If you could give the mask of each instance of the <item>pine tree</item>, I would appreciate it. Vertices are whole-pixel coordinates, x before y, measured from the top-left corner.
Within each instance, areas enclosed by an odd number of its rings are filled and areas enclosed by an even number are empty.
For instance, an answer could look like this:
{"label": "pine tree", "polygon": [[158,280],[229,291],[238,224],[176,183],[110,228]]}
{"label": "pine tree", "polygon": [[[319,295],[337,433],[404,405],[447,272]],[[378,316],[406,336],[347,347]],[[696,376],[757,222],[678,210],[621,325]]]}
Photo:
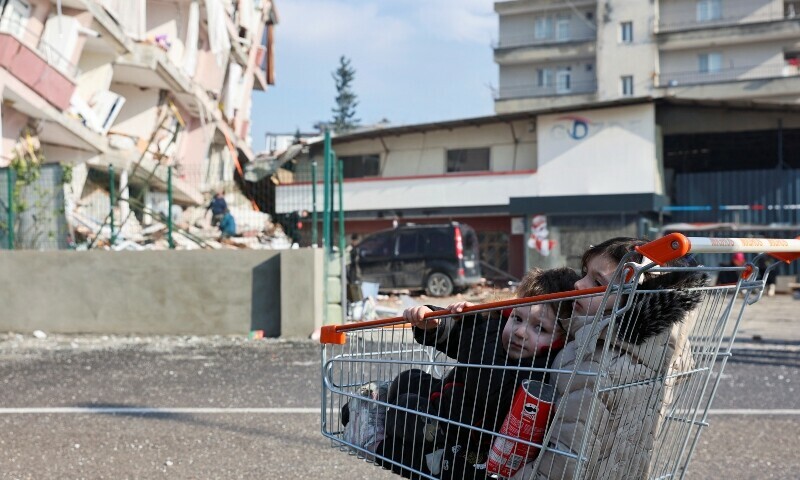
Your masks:
{"label": "pine tree", "polygon": [[331,122],[333,131],[337,133],[345,133],[353,129],[358,126],[360,120],[355,118],[357,102],[357,97],[352,89],[352,83],[354,79],[356,71],[351,65],[349,60],[345,56],[341,56],[339,66],[332,74],[335,83],[337,94],[335,100],[337,105],[331,110],[334,116]]}

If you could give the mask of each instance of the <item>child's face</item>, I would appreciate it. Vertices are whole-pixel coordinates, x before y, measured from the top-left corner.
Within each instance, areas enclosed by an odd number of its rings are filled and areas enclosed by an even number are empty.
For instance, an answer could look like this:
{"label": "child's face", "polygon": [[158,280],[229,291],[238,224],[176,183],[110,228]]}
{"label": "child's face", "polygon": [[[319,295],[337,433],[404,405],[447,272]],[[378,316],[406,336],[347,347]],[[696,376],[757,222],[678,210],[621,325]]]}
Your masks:
{"label": "child's face", "polygon": [[[610,257],[605,255],[596,255],[587,262],[585,276],[575,283],[575,289],[586,289],[601,286],[607,286],[618,265],[617,261]],[[573,314],[577,316],[591,316],[596,314],[599,309],[602,297],[600,294],[588,297],[582,298],[574,300],[573,310]],[[606,311],[612,308],[615,298],[610,296],[606,305]]]}
{"label": "child's face", "polygon": [[502,333],[502,341],[509,358],[516,359],[529,358],[541,354],[547,354],[547,350],[552,346],[558,346],[563,343],[563,335],[560,330],[556,330],[556,318],[552,307],[546,303],[538,305],[528,306],[514,308],[511,315],[506,323]]}

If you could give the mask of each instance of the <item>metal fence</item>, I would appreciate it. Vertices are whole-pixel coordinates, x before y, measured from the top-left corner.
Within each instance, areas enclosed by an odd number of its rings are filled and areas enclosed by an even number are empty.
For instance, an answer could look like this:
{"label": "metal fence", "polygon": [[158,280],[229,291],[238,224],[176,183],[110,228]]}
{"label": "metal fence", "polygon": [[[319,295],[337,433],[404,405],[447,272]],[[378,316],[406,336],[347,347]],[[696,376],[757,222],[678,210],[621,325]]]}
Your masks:
{"label": "metal fence", "polygon": [[13,168],[0,169],[0,248],[49,250],[64,249],[110,249],[117,250],[227,248],[277,249],[307,247],[321,242],[322,215],[318,210],[324,203],[313,198],[322,190],[321,168],[300,167],[299,157],[261,155],[251,162],[241,162],[230,153],[212,152],[206,162],[198,162],[198,167],[188,167],[177,162],[163,162],[142,159],[128,166],[115,161],[107,164],[98,161],[72,166],[50,163],[42,165],[35,181],[27,185]]}
{"label": "metal fence", "polygon": [[50,250],[67,248],[69,241],[69,234],[64,214],[65,208],[64,185],[64,168],[56,163],[41,166],[34,178],[26,180],[11,168],[0,169],[0,198],[0,210],[0,228],[4,241],[0,241],[0,248],[11,249]]}

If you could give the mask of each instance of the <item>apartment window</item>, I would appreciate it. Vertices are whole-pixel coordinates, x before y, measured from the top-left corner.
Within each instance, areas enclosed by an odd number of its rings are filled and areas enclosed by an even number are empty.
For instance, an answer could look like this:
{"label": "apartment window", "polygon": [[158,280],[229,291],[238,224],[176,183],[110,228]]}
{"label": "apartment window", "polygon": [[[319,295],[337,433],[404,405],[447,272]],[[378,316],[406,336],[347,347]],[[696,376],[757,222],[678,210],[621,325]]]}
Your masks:
{"label": "apartment window", "polygon": [[490,148],[475,148],[471,149],[456,149],[447,151],[447,173],[478,171],[486,171],[490,170]]}
{"label": "apartment window", "polygon": [[552,37],[553,25],[553,17],[539,17],[535,19],[534,26],[534,37],[537,39],[546,39]]}
{"label": "apartment window", "polygon": [[591,21],[594,19],[594,15],[592,11],[587,11],[585,14],[586,21],[587,20]]}
{"label": "apartment window", "polygon": [[26,29],[28,19],[30,15],[30,5],[26,2],[22,0],[8,0],[1,2],[3,6],[2,14],[0,16],[0,31],[7,32],[18,37],[22,37]]}
{"label": "apartment window", "polygon": [[380,175],[380,154],[368,154],[366,155],[344,156],[339,158],[343,161],[343,178],[356,178],[375,177]]}
{"label": "apartment window", "polygon": [[553,70],[548,68],[543,69],[537,69],[537,86],[545,88],[553,86]]}
{"label": "apartment window", "polygon": [[571,92],[571,68],[569,67],[559,69],[556,76],[556,94],[563,94]]}
{"label": "apartment window", "polygon": [[621,22],[620,27],[620,39],[621,43],[629,44],[633,42],[633,26],[632,22],[628,21],[626,22]]}
{"label": "apartment window", "polygon": [[594,68],[593,64],[586,64],[585,67],[585,71],[587,72],[591,72],[595,69]]}
{"label": "apartment window", "polygon": [[633,76],[628,75],[621,77],[621,92],[622,96],[633,96],[634,92],[633,88]]}
{"label": "apartment window", "polygon": [[698,55],[699,67],[699,71],[702,73],[715,73],[721,71],[722,59],[722,53],[706,53]]}
{"label": "apartment window", "polygon": [[566,17],[559,17],[556,22],[556,41],[565,41],[570,39],[570,19],[567,15]]}
{"label": "apartment window", "polygon": [[699,0],[697,3],[697,22],[706,22],[721,19],[721,0]]}

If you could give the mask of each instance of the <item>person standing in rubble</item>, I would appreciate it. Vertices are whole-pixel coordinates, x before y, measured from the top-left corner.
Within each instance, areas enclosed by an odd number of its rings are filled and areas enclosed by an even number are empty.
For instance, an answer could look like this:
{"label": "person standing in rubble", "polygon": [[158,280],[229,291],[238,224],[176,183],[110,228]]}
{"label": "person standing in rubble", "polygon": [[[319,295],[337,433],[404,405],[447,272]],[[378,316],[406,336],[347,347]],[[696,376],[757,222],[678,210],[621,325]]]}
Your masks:
{"label": "person standing in rubble", "polygon": [[277,215],[278,222],[288,237],[290,238],[293,245],[299,245],[301,240],[301,230],[303,227],[303,219],[308,218],[308,211],[304,209],[302,210],[293,212],[286,214],[281,214]]}
{"label": "person standing in rubble", "polygon": [[206,211],[211,210],[212,215],[211,222],[211,227],[219,226],[228,210],[228,207],[224,197],[224,190],[220,189],[214,195]]}

